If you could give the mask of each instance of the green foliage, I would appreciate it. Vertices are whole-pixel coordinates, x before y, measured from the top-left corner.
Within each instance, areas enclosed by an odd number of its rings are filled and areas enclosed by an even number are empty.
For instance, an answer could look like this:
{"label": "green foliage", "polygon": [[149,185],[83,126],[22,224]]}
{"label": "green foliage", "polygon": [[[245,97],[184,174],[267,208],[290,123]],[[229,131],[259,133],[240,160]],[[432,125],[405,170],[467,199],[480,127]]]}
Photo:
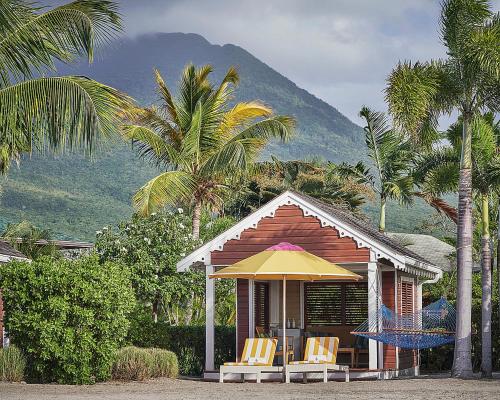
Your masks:
{"label": "green foliage", "polygon": [[50,232],[39,228],[33,225],[28,221],[22,221],[17,224],[9,224],[5,230],[1,235],[1,237],[7,239],[14,248],[18,250],[32,260],[42,256],[58,257],[60,254],[57,248],[54,244],[50,243],[51,239]]}
{"label": "green foliage", "polygon": [[111,260],[121,262],[128,267],[137,299],[143,304],[150,305],[157,316],[161,312],[170,324],[176,324],[189,323],[193,317],[191,303],[196,299],[204,296],[204,275],[198,272],[177,273],[176,264],[182,257],[194,249],[200,242],[193,239],[190,230],[190,218],[179,209],[175,211],[163,211],[145,218],[135,215],[130,222],[121,223],[116,232],[111,229],[105,228],[97,233],[96,242],[96,249],[102,261]]}
{"label": "green foliage", "polygon": [[155,70],[157,90],[161,100],[161,106],[130,110],[131,122],[123,127],[125,137],[138,146],[141,156],[151,159],[164,172],[149,181],[134,195],[133,204],[141,215],[146,216],[166,205],[173,206],[180,204],[193,205],[193,235],[197,240],[199,233],[199,218],[203,205],[217,209],[221,206],[223,185],[233,176],[247,173],[258,158],[265,145],[272,139],[288,140],[292,135],[295,123],[293,117],[274,115],[272,109],[257,101],[241,102],[231,106],[232,94],[240,78],[234,67],[230,67],[218,86],[213,85],[209,78],[213,68],[210,64],[199,67],[189,64],[184,68],[178,86],[177,96],[171,94],[159,72]]}
{"label": "green foliage", "polygon": [[27,1],[1,1],[0,6],[0,30],[2,37],[0,44],[0,102],[2,106],[0,114],[0,173],[6,174],[12,160],[19,160],[21,154],[37,150],[64,150],[70,148],[82,148],[90,152],[95,147],[97,139],[108,137],[116,131],[120,109],[130,103],[130,99],[115,89],[82,76],[45,77],[45,72],[54,71],[57,62],[72,62],[76,57],[85,56],[91,63],[95,47],[109,40],[122,25],[114,3],[109,1],[80,0],[45,11],[42,7]]}
{"label": "green foliage", "polygon": [[[150,318],[137,318],[132,320],[131,328],[129,332],[128,341],[136,346],[145,347],[154,347],[171,350],[176,354],[178,361],[179,373],[182,375],[198,376],[202,374],[204,368],[205,352],[205,326],[171,326],[166,323],[161,321],[155,324]],[[236,360],[235,345],[236,332],[234,327],[215,326],[215,364],[219,365],[232,360]]]}
{"label": "green foliage", "polygon": [[128,271],[121,264],[110,262],[100,264],[96,254],[73,261],[43,257],[30,263],[14,262],[0,266],[0,285],[3,295],[5,311],[5,325],[12,343],[22,349],[27,358],[27,372],[30,379],[43,382],[78,383],[89,383],[105,380],[109,378],[115,353],[126,335],[129,325],[128,317],[135,303]]}
{"label": "green foliage", "polygon": [[26,365],[26,359],[20,349],[13,345],[6,348],[0,348],[0,381],[15,382],[20,382],[24,380],[24,376]]}
{"label": "green foliage", "polygon": [[[481,296],[481,273],[474,273],[472,277],[473,278],[472,291],[472,363],[475,370],[479,370],[481,363],[481,305],[482,301]],[[452,305],[456,306],[456,272],[451,273],[445,273],[442,279],[434,284],[424,285],[423,292],[423,299],[425,303],[430,303],[437,300],[443,295]],[[453,362],[453,346],[444,346],[439,348],[429,349],[421,351],[422,367],[426,371],[439,371],[450,370]],[[498,270],[495,270],[493,274],[492,303],[492,333],[493,369],[497,371],[500,367],[500,333],[498,297],[498,280],[497,278]]]}

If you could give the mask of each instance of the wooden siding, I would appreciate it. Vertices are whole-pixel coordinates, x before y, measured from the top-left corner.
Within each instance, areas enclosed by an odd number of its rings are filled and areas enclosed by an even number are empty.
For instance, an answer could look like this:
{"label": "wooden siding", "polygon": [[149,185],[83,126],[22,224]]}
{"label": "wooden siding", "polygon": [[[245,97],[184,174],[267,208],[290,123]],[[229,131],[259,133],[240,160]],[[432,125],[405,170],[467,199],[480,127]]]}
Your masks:
{"label": "wooden siding", "polygon": [[249,287],[248,280],[241,279],[237,279],[237,359],[239,359],[243,351],[245,340],[249,335]]}
{"label": "wooden siding", "polygon": [[[395,286],[394,284],[395,276],[393,271],[382,271],[382,300],[383,304],[389,308],[394,311],[395,309]],[[396,348],[393,346],[383,344],[383,369],[396,369]]]}
{"label": "wooden siding", "polygon": [[310,216],[304,216],[303,212],[297,205],[281,206],[276,211],[274,216],[264,218],[258,223],[256,228],[249,228],[242,232],[239,240],[235,239],[226,242],[222,250],[211,252],[211,260],[214,265],[230,265],[266,249],[271,246],[284,241],[297,245],[314,254],[333,262],[369,262],[369,248],[359,248],[353,239],[347,237],[341,238],[338,231],[331,227],[321,227],[320,222],[317,218]]}

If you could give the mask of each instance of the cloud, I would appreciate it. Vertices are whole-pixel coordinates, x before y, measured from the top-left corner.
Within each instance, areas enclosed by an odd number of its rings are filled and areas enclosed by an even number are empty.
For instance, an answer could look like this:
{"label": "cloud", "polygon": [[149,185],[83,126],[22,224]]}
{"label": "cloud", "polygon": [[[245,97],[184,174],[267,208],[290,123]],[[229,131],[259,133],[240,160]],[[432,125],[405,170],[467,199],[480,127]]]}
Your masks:
{"label": "cloud", "polygon": [[[121,5],[124,18],[126,35],[135,36],[143,33],[160,32],[192,32],[200,34],[213,43],[219,44],[232,43],[242,47],[302,87],[333,105],[353,120],[358,122],[357,113],[363,103],[381,111],[386,108],[383,98],[386,77],[397,62],[404,59],[421,60],[445,56],[445,51],[439,40],[439,0],[255,0],[250,2],[234,0],[121,0]],[[500,8],[500,0],[494,0],[494,9]]]}

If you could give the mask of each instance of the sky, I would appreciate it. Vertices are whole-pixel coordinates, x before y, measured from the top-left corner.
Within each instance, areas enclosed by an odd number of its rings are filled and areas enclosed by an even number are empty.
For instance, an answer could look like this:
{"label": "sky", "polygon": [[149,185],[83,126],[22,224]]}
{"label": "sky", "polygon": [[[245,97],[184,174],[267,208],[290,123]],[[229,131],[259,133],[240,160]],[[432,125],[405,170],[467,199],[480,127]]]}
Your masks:
{"label": "sky", "polygon": [[[222,45],[228,43],[239,45],[301,87],[331,104],[355,122],[362,123],[357,114],[363,104],[380,111],[386,111],[383,92],[386,77],[399,60],[426,60],[432,58],[446,57],[445,50],[439,39],[440,0],[248,0],[119,0],[125,24],[124,34],[133,37],[144,33],[163,32],[199,33],[212,43]],[[493,9],[500,10],[500,0],[492,0]]]}

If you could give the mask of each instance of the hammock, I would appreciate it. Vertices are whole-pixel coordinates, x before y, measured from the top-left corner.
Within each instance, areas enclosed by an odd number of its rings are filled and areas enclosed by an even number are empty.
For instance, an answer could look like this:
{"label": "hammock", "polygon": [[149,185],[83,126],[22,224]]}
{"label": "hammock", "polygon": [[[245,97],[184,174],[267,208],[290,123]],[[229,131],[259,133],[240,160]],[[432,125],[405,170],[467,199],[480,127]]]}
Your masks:
{"label": "hammock", "polygon": [[396,314],[384,305],[379,310],[377,317],[372,321],[367,320],[357,327],[352,334],[371,339],[390,345],[399,347],[405,349],[421,349],[441,346],[455,341],[455,334],[456,312],[452,305],[443,298],[441,299],[414,313],[402,315]]}

